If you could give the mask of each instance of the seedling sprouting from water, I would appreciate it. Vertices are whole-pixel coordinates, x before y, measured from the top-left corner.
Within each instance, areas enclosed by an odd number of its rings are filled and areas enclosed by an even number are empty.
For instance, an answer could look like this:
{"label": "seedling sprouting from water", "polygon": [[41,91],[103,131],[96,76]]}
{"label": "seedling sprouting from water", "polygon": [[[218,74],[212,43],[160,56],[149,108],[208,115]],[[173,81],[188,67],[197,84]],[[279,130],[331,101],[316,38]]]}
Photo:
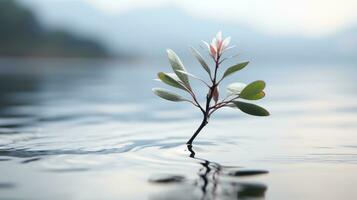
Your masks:
{"label": "seedling sprouting from water", "polygon": [[[227,86],[227,94],[225,98],[220,98],[219,86],[225,78],[241,70],[248,65],[248,62],[239,63],[227,68],[221,77],[219,79],[217,71],[222,69],[222,63],[229,58],[222,56],[229,49],[233,48],[233,46],[229,46],[230,41],[230,37],[223,39],[221,32],[218,32],[216,36],[210,44],[203,42],[207,47],[209,54],[213,61],[213,68],[208,64],[197,50],[191,47],[191,51],[207,73],[209,77],[209,82],[207,82],[202,79],[187,72],[179,57],[170,49],[167,50],[169,60],[174,73],[170,73],[158,72],[158,80],[168,85],[182,90],[188,93],[190,97],[190,99],[181,96],[164,89],[158,88],[153,88],[153,92],[158,96],[164,99],[175,102],[189,102],[202,111],[203,117],[202,123],[187,142],[188,145],[192,145],[192,143],[201,130],[207,125],[212,114],[217,110],[224,107],[228,107],[237,108],[245,113],[256,116],[268,116],[269,112],[262,107],[239,100],[258,100],[264,98],[265,94],[264,92],[265,82],[261,80],[255,81],[247,85],[239,82],[232,83]],[[189,77],[197,79],[203,82],[208,88],[208,92],[206,96],[205,106],[199,102],[195,93],[190,84]]]}

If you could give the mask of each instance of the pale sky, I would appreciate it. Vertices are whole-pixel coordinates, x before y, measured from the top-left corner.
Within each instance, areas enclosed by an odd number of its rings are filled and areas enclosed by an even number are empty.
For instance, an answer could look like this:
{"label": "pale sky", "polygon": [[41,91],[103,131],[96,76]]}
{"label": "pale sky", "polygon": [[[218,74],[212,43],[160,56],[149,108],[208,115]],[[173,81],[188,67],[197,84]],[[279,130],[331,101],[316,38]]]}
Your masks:
{"label": "pale sky", "polygon": [[317,37],[332,34],[357,24],[357,0],[286,0],[240,0],[242,1],[234,0],[81,0],[104,12],[111,14],[118,14],[139,8],[155,8],[167,6],[175,6],[180,8],[192,16],[240,23],[248,25],[260,31],[276,35],[301,35],[313,37]]}

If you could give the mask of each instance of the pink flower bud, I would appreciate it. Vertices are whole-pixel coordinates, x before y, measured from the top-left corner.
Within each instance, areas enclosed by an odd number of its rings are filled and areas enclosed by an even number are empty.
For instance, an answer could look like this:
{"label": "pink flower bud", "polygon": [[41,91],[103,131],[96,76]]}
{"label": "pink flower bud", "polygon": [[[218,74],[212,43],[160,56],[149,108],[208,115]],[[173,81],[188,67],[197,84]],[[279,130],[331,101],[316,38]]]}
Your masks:
{"label": "pink flower bud", "polygon": [[214,47],[211,43],[210,48],[210,50],[209,48],[211,56],[215,58],[216,60],[217,56],[217,51],[215,47],[215,45]]}
{"label": "pink flower bud", "polygon": [[229,44],[231,39],[232,38],[228,37],[224,39],[222,39],[222,34],[220,30],[216,35],[217,36],[213,38],[210,44],[204,41],[202,41],[206,46],[207,47],[210,54],[216,61],[218,57],[222,55],[225,50],[230,48],[232,47],[228,47]]}

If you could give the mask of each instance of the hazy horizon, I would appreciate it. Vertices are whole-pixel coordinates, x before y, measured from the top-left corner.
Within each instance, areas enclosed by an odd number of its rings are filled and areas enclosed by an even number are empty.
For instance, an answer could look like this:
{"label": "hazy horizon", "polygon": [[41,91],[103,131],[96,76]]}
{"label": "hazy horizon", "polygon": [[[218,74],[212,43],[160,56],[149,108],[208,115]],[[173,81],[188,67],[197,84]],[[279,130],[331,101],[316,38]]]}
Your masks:
{"label": "hazy horizon", "polygon": [[[233,6],[235,2],[225,1],[221,3],[228,13],[222,12],[221,8],[217,9],[218,14],[206,15],[209,10],[215,8],[213,3],[208,2],[201,10],[197,3],[169,1],[152,1],[145,3],[138,1],[84,1],[80,0],[72,1],[62,1],[54,0],[50,1],[33,0],[29,1],[19,1],[33,9],[42,23],[54,29],[63,28],[85,37],[97,39],[105,44],[114,52],[134,53],[142,56],[155,58],[162,56],[165,48],[172,48],[185,56],[188,45],[198,46],[202,39],[209,40],[218,30],[222,30],[225,35],[232,36],[242,55],[264,60],[291,60],[300,61],[304,59],[311,61],[315,60],[320,61],[326,60],[341,61],[353,61],[357,60],[354,55],[357,49],[357,22],[353,16],[353,1],[346,1],[346,5],[336,7],[336,17],[324,18],[328,7],[333,5],[338,1],[328,1],[325,5],[320,1],[314,1],[310,3],[302,1],[288,17],[277,17],[284,11],[294,10],[291,5],[284,3],[266,7],[264,11],[275,15],[270,19],[264,19],[267,14],[258,12],[263,9],[258,7],[255,1],[249,4],[248,11],[231,18],[233,9],[228,9],[229,5]],[[258,8],[255,14],[251,11]],[[321,4],[326,7],[317,7]],[[302,12],[305,7],[307,12]],[[315,10],[315,17],[312,15]]]}

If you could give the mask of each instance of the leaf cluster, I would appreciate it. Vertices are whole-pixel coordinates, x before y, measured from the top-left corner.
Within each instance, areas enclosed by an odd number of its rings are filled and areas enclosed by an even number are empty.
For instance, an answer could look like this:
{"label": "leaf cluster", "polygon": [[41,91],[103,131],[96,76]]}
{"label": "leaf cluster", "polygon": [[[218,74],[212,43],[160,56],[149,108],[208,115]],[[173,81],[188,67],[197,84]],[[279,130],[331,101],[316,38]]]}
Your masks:
{"label": "leaf cluster", "polygon": [[[226,78],[245,68],[250,62],[242,62],[229,67],[225,70],[221,78],[218,78],[217,70],[223,68],[220,66],[225,59],[220,61],[220,57],[214,60],[215,65],[211,67],[197,50],[191,47],[191,52],[208,75],[211,83],[208,83],[202,79],[192,74],[188,73],[181,60],[173,50],[169,49],[167,51],[170,64],[174,73],[170,73],[160,72],[157,74],[158,80],[170,86],[184,91],[189,94],[190,98],[183,97],[171,91],[160,88],[153,88],[153,92],[158,96],[166,100],[177,102],[182,102],[184,101],[189,102],[200,109],[207,118],[209,118],[211,114],[220,108],[225,107],[230,107],[237,108],[245,113],[256,116],[268,116],[269,112],[262,107],[245,101],[252,101],[259,100],[265,97],[265,93],[264,90],[266,85],[264,81],[260,80],[255,81],[248,84],[237,82],[232,83],[227,86],[227,94],[225,98],[220,98],[220,94],[219,87],[221,82]],[[206,99],[206,106],[202,106],[198,101],[195,93],[191,87],[189,77],[202,81],[209,90]]]}

